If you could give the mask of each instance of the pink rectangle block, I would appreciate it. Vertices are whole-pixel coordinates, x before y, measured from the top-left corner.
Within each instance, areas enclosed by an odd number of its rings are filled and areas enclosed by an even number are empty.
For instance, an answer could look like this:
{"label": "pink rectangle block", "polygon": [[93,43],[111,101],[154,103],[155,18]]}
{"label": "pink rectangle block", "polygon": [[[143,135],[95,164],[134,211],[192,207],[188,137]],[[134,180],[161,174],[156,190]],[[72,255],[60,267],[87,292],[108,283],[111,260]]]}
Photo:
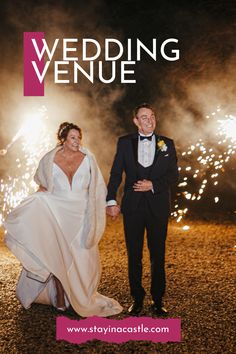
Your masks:
{"label": "pink rectangle block", "polygon": [[56,340],[64,340],[73,343],[79,344],[96,339],[107,342],[122,343],[132,340],[140,340],[165,343],[168,342],[181,342],[181,320],[177,318],[161,319],[156,319],[148,317],[130,317],[118,320],[96,317],[90,317],[79,321],[70,319],[64,316],[60,317],[57,317],[56,324]]}
{"label": "pink rectangle block", "polygon": [[42,38],[44,38],[44,32],[24,32],[24,96],[44,96],[44,81],[40,83],[31,61],[35,61],[40,73],[42,73],[44,66],[44,57],[40,61],[36,52],[32,42],[32,38],[36,40],[39,50],[43,48]]}

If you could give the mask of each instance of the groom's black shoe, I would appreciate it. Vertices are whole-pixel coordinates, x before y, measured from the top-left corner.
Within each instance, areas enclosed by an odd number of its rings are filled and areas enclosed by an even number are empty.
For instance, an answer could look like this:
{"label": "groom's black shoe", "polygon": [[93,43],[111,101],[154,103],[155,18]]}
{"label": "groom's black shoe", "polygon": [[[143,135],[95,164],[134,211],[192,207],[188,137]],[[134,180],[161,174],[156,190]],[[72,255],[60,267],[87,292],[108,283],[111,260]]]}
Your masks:
{"label": "groom's black shoe", "polygon": [[141,311],[143,307],[143,302],[134,301],[129,308],[128,311],[129,314],[134,316],[139,314]]}
{"label": "groom's black shoe", "polygon": [[152,300],[151,306],[151,310],[154,315],[161,316],[166,316],[168,315],[168,311],[163,307],[161,303],[156,303],[153,301]]}

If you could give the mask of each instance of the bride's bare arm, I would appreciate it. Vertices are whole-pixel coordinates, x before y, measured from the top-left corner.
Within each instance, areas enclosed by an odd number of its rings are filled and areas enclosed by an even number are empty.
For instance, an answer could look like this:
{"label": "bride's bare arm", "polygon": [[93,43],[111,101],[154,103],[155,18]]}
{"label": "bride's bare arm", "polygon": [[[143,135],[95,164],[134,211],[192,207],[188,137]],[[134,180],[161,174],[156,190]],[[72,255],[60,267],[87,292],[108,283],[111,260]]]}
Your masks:
{"label": "bride's bare arm", "polygon": [[40,185],[37,191],[39,192],[43,192],[47,191],[47,189],[41,185]]}

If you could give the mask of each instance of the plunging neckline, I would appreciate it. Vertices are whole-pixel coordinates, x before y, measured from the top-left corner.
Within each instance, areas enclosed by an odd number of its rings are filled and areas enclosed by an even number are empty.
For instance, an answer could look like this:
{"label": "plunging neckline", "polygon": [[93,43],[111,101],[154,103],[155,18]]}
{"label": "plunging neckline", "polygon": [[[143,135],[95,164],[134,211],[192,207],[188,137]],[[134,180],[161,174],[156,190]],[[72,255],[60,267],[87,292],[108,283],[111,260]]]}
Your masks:
{"label": "plunging neckline", "polygon": [[84,161],[86,156],[85,154],[82,160],[77,168],[73,174],[72,178],[71,179],[71,184],[67,174],[65,172],[54,160],[53,162],[62,172],[65,176],[70,186],[71,191],[72,189],[73,179],[78,170]]}

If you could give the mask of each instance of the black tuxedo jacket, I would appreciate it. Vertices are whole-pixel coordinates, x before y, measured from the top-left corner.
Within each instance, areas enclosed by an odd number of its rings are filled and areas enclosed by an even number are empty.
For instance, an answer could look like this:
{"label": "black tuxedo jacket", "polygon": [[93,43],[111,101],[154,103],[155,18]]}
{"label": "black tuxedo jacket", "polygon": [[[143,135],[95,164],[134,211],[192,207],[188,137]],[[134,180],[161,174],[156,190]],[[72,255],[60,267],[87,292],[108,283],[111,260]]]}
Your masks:
{"label": "black tuxedo jacket", "polygon": [[[154,191],[142,192],[136,192],[132,189],[134,184],[138,179],[138,133],[121,137],[118,141],[116,154],[112,166],[108,187],[107,201],[116,199],[117,191],[122,180],[122,174],[125,173],[125,180],[124,193],[121,205],[121,211],[124,213],[135,211],[144,192],[152,211],[156,216],[168,217],[170,212],[170,186],[178,181],[178,171],[176,153],[173,141],[167,137],[155,135],[156,140],[156,148],[154,160],[152,167],[151,167],[148,179],[152,181]],[[167,151],[162,151],[157,144],[160,139],[164,141],[167,147]]]}

